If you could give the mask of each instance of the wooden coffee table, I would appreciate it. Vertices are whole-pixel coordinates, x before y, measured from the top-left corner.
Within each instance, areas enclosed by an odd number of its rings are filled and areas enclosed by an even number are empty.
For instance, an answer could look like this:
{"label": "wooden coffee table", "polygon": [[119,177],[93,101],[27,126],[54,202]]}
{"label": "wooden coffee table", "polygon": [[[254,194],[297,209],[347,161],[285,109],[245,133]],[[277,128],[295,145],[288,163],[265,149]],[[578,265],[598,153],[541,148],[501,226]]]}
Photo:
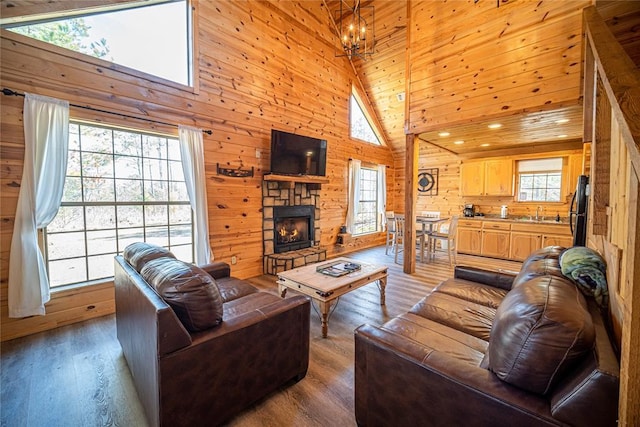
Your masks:
{"label": "wooden coffee table", "polygon": [[[372,282],[376,281],[380,292],[380,304],[385,306],[385,289],[387,277],[387,267],[370,264],[347,258],[337,258],[278,273],[277,283],[282,298],[284,298],[288,289],[292,289],[308,296],[318,303],[320,312],[322,336],[327,338],[329,312],[332,302],[337,300],[340,296]],[[316,268],[332,264],[338,262],[360,264],[361,269],[339,277],[335,277],[318,272]]]}

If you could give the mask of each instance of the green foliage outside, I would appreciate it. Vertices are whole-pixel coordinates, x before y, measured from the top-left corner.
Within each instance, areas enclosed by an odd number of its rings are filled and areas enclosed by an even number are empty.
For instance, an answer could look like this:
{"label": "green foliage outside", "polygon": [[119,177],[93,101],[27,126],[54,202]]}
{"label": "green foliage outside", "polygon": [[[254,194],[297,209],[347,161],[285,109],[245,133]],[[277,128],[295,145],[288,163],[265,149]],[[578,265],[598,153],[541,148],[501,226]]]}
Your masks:
{"label": "green foliage outside", "polygon": [[104,37],[96,41],[88,41],[90,28],[81,17],[62,21],[28,25],[9,29],[17,33],[65,48],[92,56],[109,60],[106,56],[108,55],[110,50]]}

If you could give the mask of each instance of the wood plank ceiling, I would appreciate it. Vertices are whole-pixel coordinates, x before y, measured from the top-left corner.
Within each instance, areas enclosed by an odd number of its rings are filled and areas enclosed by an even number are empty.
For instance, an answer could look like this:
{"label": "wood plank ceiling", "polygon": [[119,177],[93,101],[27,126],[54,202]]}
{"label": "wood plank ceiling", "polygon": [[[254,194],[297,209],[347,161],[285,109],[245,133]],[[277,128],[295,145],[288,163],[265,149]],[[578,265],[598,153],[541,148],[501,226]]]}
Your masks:
{"label": "wood plank ceiling", "polygon": [[[476,157],[498,155],[514,148],[531,151],[537,149],[553,150],[579,146],[583,140],[582,77],[581,73],[582,53],[581,16],[583,8],[592,4],[587,0],[571,0],[563,2],[514,1],[458,0],[437,2],[413,1],[409,17],[406,2],[387,0],[362,0],[362,5],[375,5],[375,54],[366,61],[356,58],[353,63],[372,104],[387,141],[395,153],[403,153],[405,144],[405,127],[424,141],[463,157]],[[607,16],[621,31],[633,25],[619,17]],[[339,9],[339,0],[326,0],[327,10]],[[405,102],[409,102],[409,122],[405,123]],[[628,43],[633,47],[637,40],[632,31]],[[413,59],[409,68],[406,63],[407,51]],[[353,5],[353,0],[341,0],[344,4]],[[500,124],[500,128],[489,128],[493,124]],[[411,83],[404,77],[411,75]]]}

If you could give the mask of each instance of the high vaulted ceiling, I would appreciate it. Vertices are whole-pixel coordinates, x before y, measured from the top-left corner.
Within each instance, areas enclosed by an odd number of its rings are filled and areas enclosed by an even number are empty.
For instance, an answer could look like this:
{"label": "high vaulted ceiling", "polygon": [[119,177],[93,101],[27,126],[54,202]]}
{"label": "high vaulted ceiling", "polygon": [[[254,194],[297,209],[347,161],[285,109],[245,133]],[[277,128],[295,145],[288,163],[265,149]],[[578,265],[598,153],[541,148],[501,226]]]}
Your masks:
{"label": "high vaulted ceiling", "polygon": [[[407,9],[407,2],[388,0],[362,0],[361,5],[375,5],[375,53],[367,62],[357,58],[352,61],[362,84],[368,95],[387,140],[395,152],[404,152],[406,133],[416,133],[421,140],[462,156],[473,157],[494,155],[511,150],[560,149],[579,145],[583,140],[582,77],[582,9],[591,5],[591,0],[570,0],[559,2],[490,0],[411,1],[411,13]],[[611,2],[601,2],[609,23],[626,28],[626,38],[632,51],[639,37],[629,34],[630,22],[621,18],[621,14],[637,13],[640,2],[612,6]],[[324,0],[329,11],[339,9],[339,0]],[[340,0],[352,6],[354,0]],[[499,128],[488,128],[493,124],[501,124]]]}

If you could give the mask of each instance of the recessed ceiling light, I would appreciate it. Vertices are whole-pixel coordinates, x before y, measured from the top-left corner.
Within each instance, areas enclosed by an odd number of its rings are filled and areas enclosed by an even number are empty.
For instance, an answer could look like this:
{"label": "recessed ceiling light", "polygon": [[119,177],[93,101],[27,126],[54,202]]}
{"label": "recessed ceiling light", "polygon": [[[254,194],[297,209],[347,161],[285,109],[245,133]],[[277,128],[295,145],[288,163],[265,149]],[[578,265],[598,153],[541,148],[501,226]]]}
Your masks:
{"label": "recessed ceiling light", "polygon": [[570,121],[569,119],[560,119],[555,121],[556,124],[561,124],[566,123]]}
{"label": "recessed ceiling light", "polygon": [[494,124],[490,124],[489,123],[488,128],[493,129],[497,129],[501,127],[502,125],[499,123],[492,123]]}
{"label": "recessed ceiling light", "polygon": [[569,135],[564,134],[560,134],[562,135],[559,135],[556,137],[561,138],[565,138]]}
{"label": "recessed ceiling light", "polygon": [[491,145],[488,143],[484,143],[479,146],[481,147],[487,147]]}
{"label": "recessed ceiling light", "polygon": [[462,140],[456,140],[458,141],[454,141],[455,146],[456,145],[459,145],[464,144],[464,141]]}
{"label": "recessed ceiling light", "polygon": [[450,136],[450,133],[448,132],[440,132],[437,134],[441,137],[445,137]]}

